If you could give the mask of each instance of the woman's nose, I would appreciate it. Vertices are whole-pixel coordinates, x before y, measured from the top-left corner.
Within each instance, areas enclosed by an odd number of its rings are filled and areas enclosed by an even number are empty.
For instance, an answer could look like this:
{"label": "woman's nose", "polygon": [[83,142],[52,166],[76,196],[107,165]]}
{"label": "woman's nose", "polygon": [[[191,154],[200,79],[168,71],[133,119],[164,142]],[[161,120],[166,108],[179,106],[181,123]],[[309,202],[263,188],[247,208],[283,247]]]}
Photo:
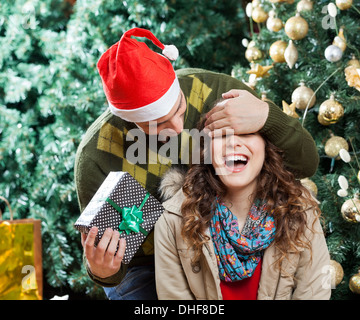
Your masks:
{"label": "woman's nose", "polygon": [[240,146],[240,148],[243,144],[243,142],[240,136],[232,134],[228,135],[226,135],[226,145],[230,147],[235,148],[235,147]]}

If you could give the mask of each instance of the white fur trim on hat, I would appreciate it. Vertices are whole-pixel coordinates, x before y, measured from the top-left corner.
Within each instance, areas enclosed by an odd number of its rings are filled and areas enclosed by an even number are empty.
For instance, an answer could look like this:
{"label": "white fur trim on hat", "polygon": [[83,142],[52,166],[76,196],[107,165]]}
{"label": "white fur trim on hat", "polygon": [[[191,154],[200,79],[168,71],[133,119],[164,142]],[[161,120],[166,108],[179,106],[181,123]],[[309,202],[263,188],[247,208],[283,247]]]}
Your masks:
{"label": "white fur trim on hat", "polygon": [[117,116],[129,122],[143,122],[155,120],[160,118],[168,114],[174,106],[179,96],[180,91],[180,87],[177,76],[173,83],[168,90],[161,98],[154,102],[148,105],[139,108],[128,110],[121,109],[117,108],[109,103],[109,108],[112,113]]}
{"label": "white fur trim on hat", "polygon": [[169,60],[173,60],[174,61],[178,58],[179,54],[179,52],[176,46],[174,45],[164,45],[165,48],[164,48],[162,52],[164,56],[166,56]]}

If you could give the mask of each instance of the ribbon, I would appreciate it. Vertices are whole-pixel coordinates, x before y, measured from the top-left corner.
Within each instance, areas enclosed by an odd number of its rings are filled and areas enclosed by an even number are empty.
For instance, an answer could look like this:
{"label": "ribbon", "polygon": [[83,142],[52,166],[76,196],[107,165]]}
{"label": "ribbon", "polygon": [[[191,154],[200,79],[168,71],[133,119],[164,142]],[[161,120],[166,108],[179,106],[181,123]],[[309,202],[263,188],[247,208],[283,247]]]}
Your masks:
{"label": "ribbon", "polygon": [[141,210],[143,206],[149,197],[151,195],[147,192],[146,196],[142,202],[139,207],[134,206],[121,208],[113,201],[109,197],[105,200],[116,210],[122,215],[122,221],[119,226],[119,231],[125,231],[127,235],[133,231],[137,233],[139,232],[143,233],[146,237],[149,233],[139,225],[145,221],[142,218],[143,213]]}

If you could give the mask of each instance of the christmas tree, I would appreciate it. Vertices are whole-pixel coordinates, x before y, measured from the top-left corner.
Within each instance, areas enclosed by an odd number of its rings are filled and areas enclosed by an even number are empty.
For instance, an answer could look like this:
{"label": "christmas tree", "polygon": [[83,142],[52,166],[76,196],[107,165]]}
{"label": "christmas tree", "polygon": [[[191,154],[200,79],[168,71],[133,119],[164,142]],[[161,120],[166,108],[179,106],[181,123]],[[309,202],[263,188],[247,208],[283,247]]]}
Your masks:
{"label": "christmas tree", "polygon": [[[355,287],[349,288],[360,266],[360,230],[357,212],[351,204],[356,203],[355,193],[359,191],[358,162],[360,146],[359,126],[360,100],[359,52],[360,40],[358,20],[360,16],[359,4],[348,0],[338,1],[329,7],[333,1],[321,0],[313,3],[304,0],[219,1],[154,0],[150,1],[81,0],[77,1],[55,0],[17,0],[1,2],[0,10],[0,66],[0,171],[2,175],[0,193],[10,201],[15,219],[33,217],[42,221],[43,262],[45,281],[44,298],[51,298],[53,294],[80,293],[82,298],[104,298],[103,291],[89,279],[82,264],[82,250],[79,233],[72,227],[80,213],[77,201],[73,173],[76,150],[85,131],[107,107],[96,65],[100,56],[109,46],[118,41],[123,32],[133,27],[148,28],[165,43],[174,43],[179,49],[180,57],[174,64],[174,68],[193,67],[228,73],[243,80],[265,98],[272,100],[290,114],[297,116],[316,141],[321,159],[316,175],[305,181],[316,195],[323,213],[326,237],[332,260],[341,265],[333,265],[345,273],[333,292],[332,299],[358,299]],[[332,135],[340,137],[340,146],[349,150],[350,162],[338,159],[339,147],[333,142],[326,146]],[[298,6],[301,14],[286,27],[286,21],[295,16]],[[347,154],[342,152],[343,158],[347,161]],[[345,201],[350,205],[341,209]],[[5,209],[4,219],[9,217]],[[6,207],[1,201],[1,210]]]}
{"label": "christmas tree", "polygon": [[232,74],[254,88],[263,98],[272,100],[289,115],[299,119],[304,127],[311,133],[317,145],[320,158],[319,167],[315,175],[301,181],[316,195],[323,215],[325,234],[331,258],[330,272],[336,277],[332,286],[332,299],[359,299],[360,237],[360,202],[357,195],[360,190],[360,169],[359,162],[360,140],[360,65],[359,4],[351,0],[333,1],[256,0],[247,2],[246,13],[249,19],[249,33],[242,43],[246,48],[245,55],[248,62],[247,66],[236,64],[233,69]]}
{"label": "christmas tree", "polygon": [[[148,28],[165,43],[175,43],[182,55],[173,67],[199,67],[230,73],[234,61],[246,61],[238,53],[246,25],[242,22],[245,15],[236,1],[220,2],[197,1],[196,5],[187,1],[117,1],[113,0],[59,1],[17,0],[3,3],[0,7],[0,39],[1,43],[0,66],[0,124],[0,170],[2,177],[0,184],[0,193],[9,200],[13,208],[15,219],[32,217],[42,220],[43,264],[45,279],[44,298],[51,298],[54,294],[58,295],[82,293],[82,297],[104,298],[103,290],[89,279],[82,263],[82,250],[79,233],[72,226],[80,214],[77,200],[74,179],[74,163],[76,151],[82,136],[95,119],[108,107],[96,66],[97,62],[103,52],[118,40],[125,31],[134,27]],[[5,210],[4,219],[10,218]],[[6,208],[4,203],[0,203],[2,209]]]}

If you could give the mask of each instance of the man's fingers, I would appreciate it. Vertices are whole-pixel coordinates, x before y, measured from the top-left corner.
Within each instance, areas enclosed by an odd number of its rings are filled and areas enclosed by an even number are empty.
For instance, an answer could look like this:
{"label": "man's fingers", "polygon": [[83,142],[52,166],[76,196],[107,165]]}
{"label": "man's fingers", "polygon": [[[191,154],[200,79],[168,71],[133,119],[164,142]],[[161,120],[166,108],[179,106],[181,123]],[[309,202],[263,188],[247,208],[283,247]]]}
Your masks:
{"label": "man's fingers", "polygon": [[214,130],[209,132],[209,137],[214,138],[218,137],[234,135],[234,129],[230,127],[224,127],[220,129],[216,129]]}
{"label": "man's fingers", "polygon": [[87,238],[87,234],[83,233],[81,233],[81,243],[83,247],[84,249],[85,247],[85,242]]}
{"label": "man's fingers", "polygon": [[85,256],[86,256],[88,260],[92,258],[94,253],[94,245],[96,236],[98,232],[98,228],[96,227],[92,227],[89,232],[84,243],[85,244],[84,248]]}
{"label": "man's fingers", "polygon": [[95,258],[100,261],[101,260],[103,259],[107,248],[112,237],[113,230],[111,228],[107,228],[104,233],[95,250]]}
{"label": "man's fingers", "polygon": [[126,247],[126,242],[125,238],[121,238],[119,241],[119,247],[117,252],[114,258],[114,263],[118,265],[121,263],[124,256],[125,251]]}
{"label": "man's fingers", "polygon": [[216,113],[225,109],[225,105],[223,104],[218,104],[210,110],[206,115],[207,120],[206,123],[208,122],[210,117]]}
{"label": "man's fingers", "polygon": [[228,118],[222,118],[217,120],[216,120],[212,122],[207,125],[206,124],[206,129],[213,131],[218,129],[222,129],[231,128],[231,123],[230,123]]}
{"label": "man's fingers", "polygon": [[106,263],[110,263],[114,258],[116,250],[118,245],[120,233],[117,231],[113,231],[111,239],[106,251],[104,259],[105,264]]}
{"label": "man's fingers", "polygon": [[225,110],[223,106],[222,109],[218,109],[218,111],[212,113],[207,115],[207,119],[205,123],[205,127],[208,127],[210,130],[209,126],[214,122],[219,120],[224,119],[227,117],[227,114],[224,112]]}
{"label": "man's fingers", "polygon": [[238,97],[240,96],[243,91],[247,91],[245,90],[235,89],[231,89],[231,90],[227,92],[222,94],[222,98],[227,99]]}

